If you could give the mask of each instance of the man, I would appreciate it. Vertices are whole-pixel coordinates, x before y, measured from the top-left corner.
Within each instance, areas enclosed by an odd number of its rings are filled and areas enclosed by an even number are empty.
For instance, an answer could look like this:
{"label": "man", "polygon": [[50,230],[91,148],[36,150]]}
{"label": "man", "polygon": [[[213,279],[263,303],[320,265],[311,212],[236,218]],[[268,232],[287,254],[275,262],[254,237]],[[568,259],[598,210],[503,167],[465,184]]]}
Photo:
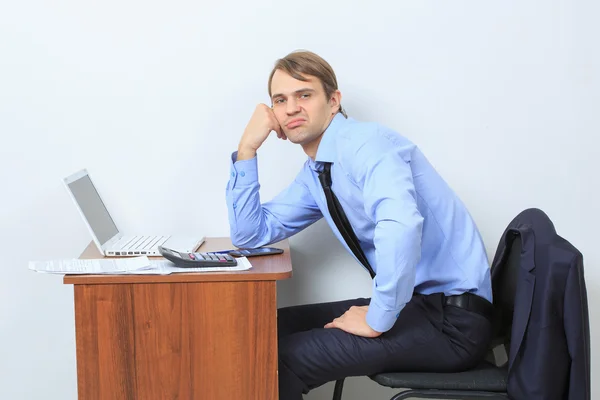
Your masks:
{"label": "man", "polygon": [[[304,393],[327,382],[350,376],[360,376],[388,370],[433,371],[459,371],[475,366],[485,355],[491,336],[490,314],[492,297],[489,265],[480,234],[465,207],[414,144],[394,131],[377,124],[360,122],[347,117],[341,105],[341,96],[333,69],[325,60],[312,52],[295,52],[277,61],[269,79],[269,93],[273,106],[259,104],[249,122],[239,143],[238,151],[232,155],[231,174],[226,194],[233,243],[237,246],[254,248],[285,239],[324,217],[340,241],[374,277],[372,298],[283,308],[278,311],[279,361],[279,387],[281,400],[301,400]],[[261,204],[257,168],[257,151],[272,131],[280,138],[300,145],[309,157],[295,180],[271,201]],[[342,224],[345,217],[350,226]]]}

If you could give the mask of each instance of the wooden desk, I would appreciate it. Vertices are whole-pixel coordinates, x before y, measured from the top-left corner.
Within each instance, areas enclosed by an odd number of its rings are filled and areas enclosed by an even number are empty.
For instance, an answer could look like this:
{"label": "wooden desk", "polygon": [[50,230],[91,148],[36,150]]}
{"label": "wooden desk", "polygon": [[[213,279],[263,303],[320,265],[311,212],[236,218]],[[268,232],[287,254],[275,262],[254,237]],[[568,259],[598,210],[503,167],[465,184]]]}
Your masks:
{"label": "wooden desk", "polygon": [[[204,273],[180,273],[168,275],[66,275],[64,284],[74,284],[77,369],[79,399],[120,400],[156,400],[178,399],[228,400],[239,399],[278,400],[277,359],[276,280],[291,278],[292,272],[288,241],[272,245],[284,249],[284,254],[250,258],[253,268],[247,271]],[[208,238],[198,251],[213,251],[232,247],[229,238]],[[91,242],[80,258],[100,258],[96,246]]]}

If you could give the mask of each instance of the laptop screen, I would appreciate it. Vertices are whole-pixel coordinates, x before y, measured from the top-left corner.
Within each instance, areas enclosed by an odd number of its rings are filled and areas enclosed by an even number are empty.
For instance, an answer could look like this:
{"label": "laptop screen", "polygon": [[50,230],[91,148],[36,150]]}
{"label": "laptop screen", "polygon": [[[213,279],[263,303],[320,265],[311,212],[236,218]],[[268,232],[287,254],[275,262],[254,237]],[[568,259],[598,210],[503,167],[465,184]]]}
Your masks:
{"label": "laptop screen", "polygon": [[119,232],[113,220],[108,212],[89,176],[87,174],[68,184],[69,187],[74,197],[98,241],[103,245]]}

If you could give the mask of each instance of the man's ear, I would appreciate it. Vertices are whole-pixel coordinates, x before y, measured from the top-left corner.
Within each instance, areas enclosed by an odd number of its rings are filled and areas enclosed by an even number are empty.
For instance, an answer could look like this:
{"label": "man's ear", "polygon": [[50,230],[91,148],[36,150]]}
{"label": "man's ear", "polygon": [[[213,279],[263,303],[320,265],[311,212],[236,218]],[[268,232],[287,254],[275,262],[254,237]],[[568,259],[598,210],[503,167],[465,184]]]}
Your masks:
{"label": "man's ear", "polygon": [[332,114],[336,114],[340,109],[341,105],[341,101],[342,95],[340,91],[336,89],[336,91],[332,93],[329,103],[332,108]]}

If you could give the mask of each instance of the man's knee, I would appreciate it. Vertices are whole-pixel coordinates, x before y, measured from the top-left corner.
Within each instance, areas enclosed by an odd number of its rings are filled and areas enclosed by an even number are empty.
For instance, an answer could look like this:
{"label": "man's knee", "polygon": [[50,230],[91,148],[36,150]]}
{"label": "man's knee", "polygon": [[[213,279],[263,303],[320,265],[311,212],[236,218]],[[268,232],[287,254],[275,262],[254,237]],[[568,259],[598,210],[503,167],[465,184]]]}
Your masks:
{"label": "man's knee", "polygon": [[298,363],[300,350],[295,341],[288,339],[290,338],[280,337],[278,341],[278,358],[280,363],[284,362],[283,363],[288,366],[292,367]]}
{"label": "man's knee", "polygon": [[313,331],[307,331],[286,336],[279,339],[278,344],[278,356],[279,364],[284,366],[299,379],[305,383],[311,383],[314,377],[315,367],[319,366],[320,362],[324,355],[321,347],[313,339]]}
{"label": "man's knee", "polygon": [[300,398],[302,393],[306,394],[309,390],[304,372],[300,360],[298,348],[290,344],[290,342],[285,340],[279,340],[278,357],[279,379],[280,399],[291,399]]}

